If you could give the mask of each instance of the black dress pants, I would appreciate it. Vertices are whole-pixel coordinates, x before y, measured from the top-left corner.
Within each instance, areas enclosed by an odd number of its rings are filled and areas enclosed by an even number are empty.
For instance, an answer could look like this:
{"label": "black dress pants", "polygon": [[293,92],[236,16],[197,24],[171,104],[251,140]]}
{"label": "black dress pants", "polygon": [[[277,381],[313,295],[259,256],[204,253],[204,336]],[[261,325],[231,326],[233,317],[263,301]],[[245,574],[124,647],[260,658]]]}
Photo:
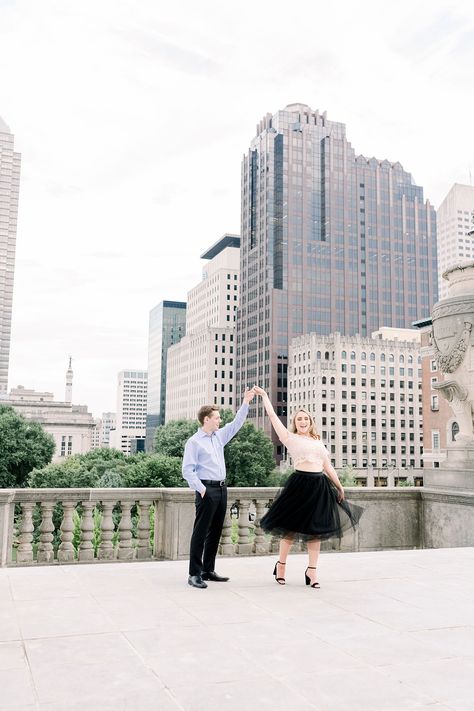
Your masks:
{"label": "black dress pants", "polygon": [[227,487],[213,486],[206,485],[206,493],[203,498],[197,491],[195,503],[196,514],[190,547],[189,575],[199,575],[203,572],[212,572],[215,568],[215,560],[221,535],[227,507]]}

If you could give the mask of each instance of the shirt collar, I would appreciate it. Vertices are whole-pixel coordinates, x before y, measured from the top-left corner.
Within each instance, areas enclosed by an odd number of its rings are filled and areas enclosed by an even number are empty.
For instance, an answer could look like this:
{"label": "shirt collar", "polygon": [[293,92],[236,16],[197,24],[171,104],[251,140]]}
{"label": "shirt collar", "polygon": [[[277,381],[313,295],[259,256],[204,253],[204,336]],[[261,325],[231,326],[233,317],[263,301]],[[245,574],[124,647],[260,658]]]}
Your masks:
{"label": "shirt collar", "polygon": [[202,428],[198,428],[198,433],[201,438],[206,437],[211,437],[215,435],[217,433],[215,432],[214,432],[210,434],[206,433]]}

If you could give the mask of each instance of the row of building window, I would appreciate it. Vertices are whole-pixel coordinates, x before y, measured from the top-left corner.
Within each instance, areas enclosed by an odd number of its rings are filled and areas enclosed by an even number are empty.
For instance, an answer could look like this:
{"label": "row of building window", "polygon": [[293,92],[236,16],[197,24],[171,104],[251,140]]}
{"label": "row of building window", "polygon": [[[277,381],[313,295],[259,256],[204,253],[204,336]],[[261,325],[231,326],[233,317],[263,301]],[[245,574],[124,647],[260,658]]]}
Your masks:
{"label": "row of building window", "polygon": [[[324,357],[322,353],[319,349],[316,353],[317,360],[335,360],[335,352],[324,351]],[[297,355],[299,362],[306,360],[306,351],[294,355],[294,363],[297,363]],[[382,352],[379,355],[379,359],[382,363],[386,361],[386,354]],[[367,360],[367,352],[362,352],[359,357],[361,361]],[[414,356],[410,354],[406,357],[409,364],[414,363]],[[356,360],[357,356],[355,351],[350,351],[350,360]],[[376,353],[371,352],[368,358],[372,361],[376,361]],[[388,357],[388,362],[395,362],[395,356],[391,352]],[[341,351],[341,360],[347,360],[347,351]],[[405,363],[405,356],[402,354],[399,355],[399,363]],[[307,351],[307,359],[311,361],[311,352]],[[421,364],[421,356],[417,356],[417,362]]]}

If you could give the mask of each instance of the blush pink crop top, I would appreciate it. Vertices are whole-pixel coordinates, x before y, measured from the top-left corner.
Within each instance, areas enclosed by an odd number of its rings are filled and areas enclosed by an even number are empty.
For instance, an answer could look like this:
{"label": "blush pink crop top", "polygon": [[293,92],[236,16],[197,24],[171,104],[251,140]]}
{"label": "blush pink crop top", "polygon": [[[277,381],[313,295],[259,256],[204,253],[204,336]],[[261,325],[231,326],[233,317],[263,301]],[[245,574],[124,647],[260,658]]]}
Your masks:
{"label": "blush pink crop top", "polygon": [[324,462],[327,461],[328,452],[324,444],[319,440],[289,432],[286,441],[282,442],[286,447],[293,461],[295,468],[297,468],[298,464],[304,461],[314,464],[314,471],[322,471],[324,466]]}

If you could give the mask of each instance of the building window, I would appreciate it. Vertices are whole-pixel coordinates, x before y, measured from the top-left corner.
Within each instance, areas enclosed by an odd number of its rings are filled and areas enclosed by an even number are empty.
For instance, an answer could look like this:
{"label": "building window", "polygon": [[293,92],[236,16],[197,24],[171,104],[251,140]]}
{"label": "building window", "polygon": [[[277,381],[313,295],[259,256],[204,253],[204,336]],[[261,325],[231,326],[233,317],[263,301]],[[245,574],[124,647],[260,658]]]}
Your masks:
{"label": "building window", "polygon": [[456,441],[456,436],[459,432],[459,426],[457,422],[456,421],[452,423],[451,430],[451,439],[453,442]]}
{"label": "building window", "polygon": [[432,449],[435,450],[439,450],[440,448],[440,438],[439,431],[432,431]]}
{"label": "building window", "polygon": [[439,396],[435,394],[436,395],[431,395],[431,410],[434,411],[438,411],[439,409]]}
{"label": "building window", "polygon": [[65,456],[66,452],[66,436],[62,436],[61,439],[61,450],[60,455],[61,457]]}

